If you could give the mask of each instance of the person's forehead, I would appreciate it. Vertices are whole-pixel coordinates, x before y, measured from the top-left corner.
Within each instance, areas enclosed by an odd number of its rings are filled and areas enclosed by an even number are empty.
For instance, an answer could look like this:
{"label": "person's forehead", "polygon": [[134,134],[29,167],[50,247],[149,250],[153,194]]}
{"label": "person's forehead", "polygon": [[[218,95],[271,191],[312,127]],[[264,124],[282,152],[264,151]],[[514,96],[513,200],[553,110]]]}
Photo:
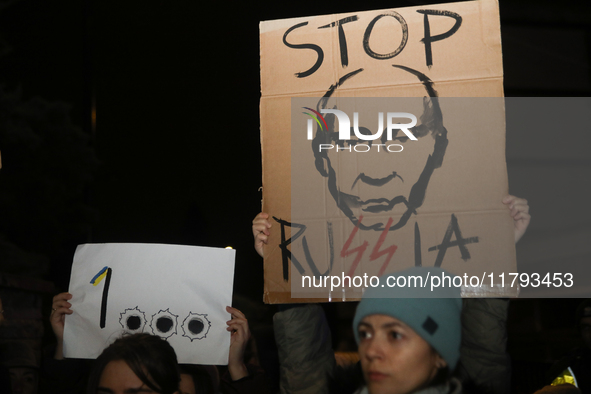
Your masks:
{"label": "person's forehead", "polygon": [[405,323],[398,319],[394,317],[388,315],[382,314],[373,314],[364,317],[361,321],[361,323],[369,325],[375,328],[395,326],[409,327]]}
{"label": "person's forehead", "polygon": [[141,388],[144,384],[139,377],[138,377],[124,360],[112,360],[107,364],[103,370],[100,378],[99,385],[106,388]]}

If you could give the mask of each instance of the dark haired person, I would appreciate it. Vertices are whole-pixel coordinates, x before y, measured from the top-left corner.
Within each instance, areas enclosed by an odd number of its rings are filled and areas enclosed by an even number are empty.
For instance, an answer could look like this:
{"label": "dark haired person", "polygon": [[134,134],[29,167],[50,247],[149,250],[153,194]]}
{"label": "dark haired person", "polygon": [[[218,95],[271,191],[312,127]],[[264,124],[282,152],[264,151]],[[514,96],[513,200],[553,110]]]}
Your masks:
{"label": "dark haired person", "polygon": [[[208,393],[213,388],[225,394],[243,394],[254,393],[263,394],[269,392],[264,372],[260,367],[244,363],[244,355],[247,344],[251,336],[248,321],[245,315],[239,310],[229,306],[225,309],[231,316],[226,328],[231,336],[227,372],[220,379],[215,366],[184,366],[182,380],[185,394],[202,393]],[[69,301],[73,296],[69,293],[61,293],[53,297],[52,311],[50,320],[57,342],[55,349],[51,357],[47,357],[43,368],[46,393],[74,394],[83,392],[88,372],[95,360],[65,359],[63,355],[63,338],[65,315],[73,314],[72,305]],[[204,374],[199,372],[208,371]],[[205,375],[210,372],[209,376]]]}
{"label": "dark haired person", "polygon": [[105,349],[96,360],[89,377],[87,390],[87,394],[114,394],[147,393],[172,394],[177,393],[179,389],[180,374],[176,355],[171,345],[160,337],[143,333],[128,335],[118,339]]}

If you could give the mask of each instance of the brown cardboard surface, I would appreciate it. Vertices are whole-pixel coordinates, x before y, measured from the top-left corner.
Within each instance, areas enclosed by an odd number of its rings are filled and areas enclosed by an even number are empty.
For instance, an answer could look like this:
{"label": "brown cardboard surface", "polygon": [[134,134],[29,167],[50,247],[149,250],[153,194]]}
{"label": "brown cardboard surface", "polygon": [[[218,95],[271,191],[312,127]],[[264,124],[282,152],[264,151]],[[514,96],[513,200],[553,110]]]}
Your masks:
{"label": "brown cardboard surface", "polygon": [[[320,273],[338,275],[349,270],[353,255],[342,259],[339,255],[355,225],[337,207],[326,187],[326,179],[318,174],[309,158],[309,141],[301,140],[302,147],[292,145],[292,130],[298,119],[293,118],[292,98],[322,97],[331,86],[339,85],[330,98],[336,102],[342,97],[377,97],[423,97],[427,93],[417,75],[392,66],[403,66],[429,77],[444,107],[446,97],[503,97],[502,63],[498,3],[492,0],[486,0],[271,21],[260,23],[261,83],[262,96],[260,105],[263,172],[263,211],[274,217],[269,245],[265,250],[265,281],[264,300],[268,303],[308,302],[359,298],[360,290],[335,294],[324,291],[291,297],[291,282],[302,276],[291,264],[296,255],[307,276],[311,274],[302,246],[303,234]],[[484,271],[514,272],[516,268],[511,219],[501,200],[508,192],[504,150],[504,115],[502,103],[494,115],[494,132],[478,134],[478,124],[461,132],[454,121],[457,117],[448,105],[444,114],[445,127],[451,131],[443,165],[431,177],[424,202],[403,228],[389,234],[383,248],[395,243],[398,248],[385,273],[416,265],[416,227],[420,229],[422,265],[433,266],[437,250],[432,247],[441,244],[453,214],[466,238],[476,234],[479,242],[466,246],[472,255],[466,260],[457,246],[448,248],[441,267],[457,274],[482,275]],[[305,209],[306,231],[289,243],[301,228],[288,226],[292,221],[292,210],[299,206]],[[360,230],[351,247],[369,242],[368,256],[381,232]],[[376,273],[376,264],[381,267],[382,261],[369,262],[366,255],[359,263],[356,274]],[[516,289],[476,289],[479,295],[516,295]],[[430,66],[424,40],[426,19],[432,36],[438,40],[432,42]],[[336,166],[343,172],[359,170],[358,163],[348,164],[338,159]],[[333,257],[328,250],[327,222],[332,230]],[[459,26],[453,34],[444,36],[455,25]],[[391,217],[399,217],[403,213],[392,210]],[[346,60],[343,54],[343,39],[346,40]],[[318,54],[321,50],[323,55],[321,64]],[[296,175],[292,180],[292,164]],[[292,191],[292,181],[298,185]],[[309,71],[317,63],[316,70]]]}

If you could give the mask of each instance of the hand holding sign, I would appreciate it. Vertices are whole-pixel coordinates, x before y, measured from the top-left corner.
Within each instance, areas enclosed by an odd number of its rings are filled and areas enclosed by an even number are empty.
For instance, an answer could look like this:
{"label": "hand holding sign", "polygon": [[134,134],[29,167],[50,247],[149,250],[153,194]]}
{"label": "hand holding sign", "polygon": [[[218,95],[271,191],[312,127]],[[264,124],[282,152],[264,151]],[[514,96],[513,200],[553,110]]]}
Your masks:
{"label": "hand holding sign", "polygon": [[526,230],[529,225],[531,217],[529,213],[529,207],[528,203],[526,199],[520,198],[510,195],[503,199],[503,203],[509,207],[511,214],[514,220],[515,243],[517,243],[525,233]]}
{"label": "hand holding sign", "polygon": [[237,309],[227,306],[226,311],[231,314],[232,319],[227,322],[228,325],[227,330],[231,332],[231,340],[228,364],[228,370],[233,381],[235,381],[247,376],[248,376],[248,371],[244,362],[244,355],[246,347],[250,338],[250,332],[247,319],[243,313]]}
{"label": "hand holding sign", "polygon": [[63,359],[63,339],[65,315],[70,315],[74,312],[70,309],[72,305],[67,301],[73,298],[71,294],[66,292],[56,295],[53,299],[52,310],[50,317],[50,322],[57,341],[54,357],[57,361]]}
{"label": "hand holding sign", "polygon": [[264,257],[263,250],[265,244],[266,246],[269,235],[270,235],[269,228],[271,228],[271,224],[268,220],[269,216],[266,212],[261,212],[254,218],[252,227],[254,238],[255,245],[255,249],[261,257]]}

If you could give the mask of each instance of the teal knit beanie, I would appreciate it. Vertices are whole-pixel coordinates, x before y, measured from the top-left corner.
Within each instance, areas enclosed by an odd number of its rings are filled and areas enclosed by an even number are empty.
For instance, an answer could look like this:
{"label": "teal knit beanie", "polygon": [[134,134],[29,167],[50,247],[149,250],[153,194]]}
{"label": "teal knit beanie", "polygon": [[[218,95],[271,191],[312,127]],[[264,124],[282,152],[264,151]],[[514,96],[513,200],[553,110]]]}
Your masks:
{"label": "teal knit beanie", "polygon": [[[393,317],[405,323],[434,348],[453,371],[460,357],[461,329],[461,316],[462,302],[459,288],[453,285],[453,279],[455,275],[436,267],[415,267],[398,273],[393,273],[382,276],[377,286],[367,288],[357,308],[353,323],[353,328],[356,341],[359,345],[358,325],[364,317],[375,314],[381,314]],[[440,286],[431,288],[431,284],[438,284]],[[443,280],[443,285],[438,280],[444,278],[451,278]],[[420,285],[421,280],[425,286]]]}

